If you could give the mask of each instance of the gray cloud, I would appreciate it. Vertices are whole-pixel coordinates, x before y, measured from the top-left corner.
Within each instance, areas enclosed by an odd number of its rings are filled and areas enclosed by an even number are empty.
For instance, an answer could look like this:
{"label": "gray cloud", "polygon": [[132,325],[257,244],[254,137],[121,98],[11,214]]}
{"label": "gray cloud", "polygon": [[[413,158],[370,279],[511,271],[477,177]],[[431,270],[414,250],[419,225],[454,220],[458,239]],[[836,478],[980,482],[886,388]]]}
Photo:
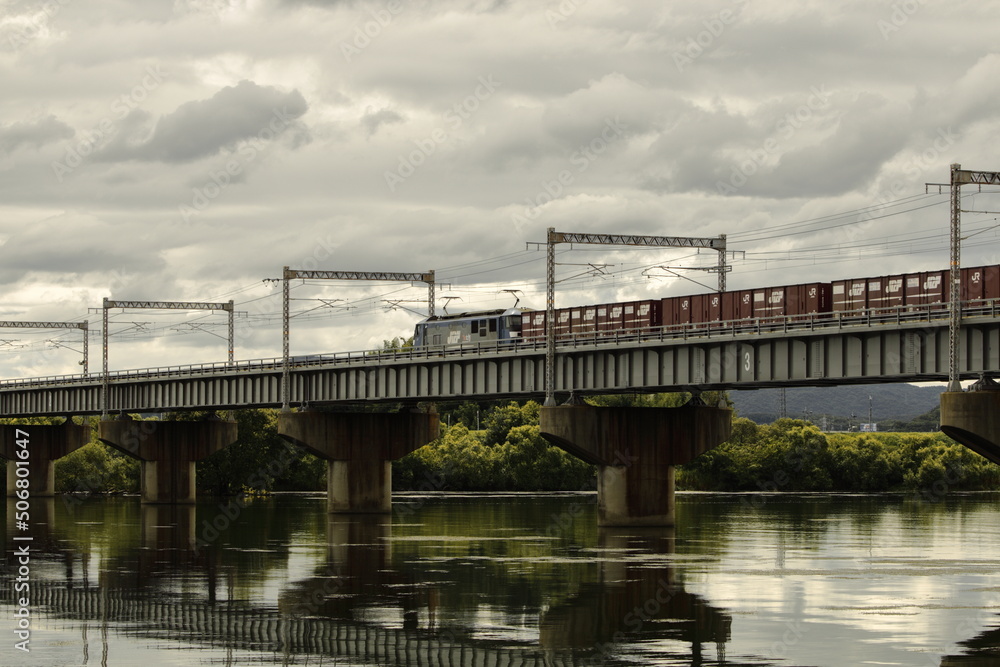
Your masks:
{"label": "gray cloud", "polygon": [[0,127],[0,152],[9,153],[22,146],[32,146],[38,148],[46,144],[61,140],[72,138],[75,133],[73,129],[52,115],[49,115],[31,122],[17,122],[6,125]]}
{"label": "gray cloud", "polygon": [[381,126],[392,124],[405,122],[403,116],[396,112],[388,108],[383,108],[376,111],[369,108],[361,119],[361,123],[367,136],[375,134]]}
{"label": "gray cloud", "polygon": [[98,153],[98,158],[105,161],[138,160],[142,161],[187,162],[215,154],[225,147],[233,147],[238,141],[256,138],[262,141],[267,141],[295,129],[299,120],[308,110],[308,104],[300,92],[283,93],[274,87],[260,86],[244,79],[235,86],[223,88],[210,99],[184,103],[171,113],[162,116],[151,131],[140,121],[148,117],[145,111],[137,110],[129,114],[133,121],[131,131],[121,131]]}
{"label": "gray cloud", "polygon": [[[726,232],[741,251],[729,283],[747,287],[834,276],[875,275],[889,266],[933,269],[948,261],[943,251],[815,261],[810,248],[856,243],[873,248],[881,237],[940,228],[943,208],[889,217],[850,236],[840,229],[749,244],[747,231],[861,208],[900,195],[923,194],[923,182],[946,180],[949,161],[989,170],[1000,153],[1000,115],[995,108],[1000,70],[990,7],[967,2],[961,10],[925,2],[884,38],[877,22],[892,19],[892,7],[852,0],[846,3],[711,0],[701,3],[548,2],[475,0],[406,1],[388,21],[385,0],[135,3],[113,0],[97,7],[71,2],[45,21],[45,30],[0,61],[4,85],[0,154],[4,211],[0,230],[0,283],[29,302],[54,292],[46,318],[80,318],[102,293],[139,298],[242,301],[281,313],[272,297],[252,302],[285,264],[360,270],[436,270],[450,276],[463,309],[492,306],[499,287],[521,287],[527,307],[544,307],[542,254],[524,253],[524,241],[543,241],[546,228],[712,236]],[[297,325],[294,345],[302,352],[359,349],[371,339],[405,333],[417,316],[370,305]],[[559,287],[560,304],[699,289],[690,281],[633,279],[624,274]],[[185,363],[197,349],[218,356],[217,338],[190,334],[183,349],[140,340],[115,355],[115,364]],[[612,262],[618,271],[635,264],[706,262],[671,251],[642,257],[593,247],[566,262]],[[715,185],[770,138],[779,143],[735,194],[721,195]],[[280,329],[264,316],[239,356],[272,356],[280,350]],[[399,286],[309,286],[302,297],[378,297]],[[831,99],[791,133],[779,123],[806,103],[813,87],[825,87]],[[965,250],[969,261],[1000,261],[992,231]],[[680,70],[673,56],[695,38],[704,43],[703,52]],[[384,175],[403,163],[410,175],[391,192]],[[739,7],[738,19],[713,35],[714,16]],[[162,86],[140,90],[149,67],[163,68]],[[609,142],[600,137],[610,117],[628,126]],[[500,84],[476,98],[483,76]],[[991,195],[982,194],[976,210],[994,210]],[[78,164],[60,180],[51,165]],[[764,256],[775,246],[792,251],[789,257]],[[580,148],[593,142],[594,155],[580,160]],[[275,109],[288,117],[269,129]],[[38,11],[23,0],[18,13]]]}

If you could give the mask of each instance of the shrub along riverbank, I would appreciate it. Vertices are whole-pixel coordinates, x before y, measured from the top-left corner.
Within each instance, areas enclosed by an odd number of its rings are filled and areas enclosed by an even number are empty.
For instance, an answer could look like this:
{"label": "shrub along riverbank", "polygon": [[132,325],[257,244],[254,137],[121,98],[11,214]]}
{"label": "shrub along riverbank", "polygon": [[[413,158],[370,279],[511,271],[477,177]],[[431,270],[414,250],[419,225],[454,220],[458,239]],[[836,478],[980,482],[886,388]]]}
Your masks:
{"label": "shrub along riverbank", "polygon": [[[732,439],[677,470],[677,489],[721,491],[835,491],[858,492],[906,491],[939,496],[950,490],[1000,490],[1000,467],[938,433],[824,433],[807,421],[784,419],[765,426],[738,417],[734,420]],[[588,490],[596,487],[594,468],[550,445],[538,434],[538,403],[520,404],[509,402],[482,409],[468,403],[442,413],[442,435],[438,440],[393,463],[393,487],[397,490],[510,491]],[[238,410],[239,442],[198,463],[198,485],[201,492],[221,495],[275,491],[317,491],[325,488],[325,466],[321,460],[300,450],[290,450],[277,434],[275,410]],[[57,489],[62,492],[134,493],[139,490],[139,462],[95,440],[56,463]],[[684,399],[680,394],[641,398],[643,405],[677,405]],[[621,397],[607,401],[621,404]]]}

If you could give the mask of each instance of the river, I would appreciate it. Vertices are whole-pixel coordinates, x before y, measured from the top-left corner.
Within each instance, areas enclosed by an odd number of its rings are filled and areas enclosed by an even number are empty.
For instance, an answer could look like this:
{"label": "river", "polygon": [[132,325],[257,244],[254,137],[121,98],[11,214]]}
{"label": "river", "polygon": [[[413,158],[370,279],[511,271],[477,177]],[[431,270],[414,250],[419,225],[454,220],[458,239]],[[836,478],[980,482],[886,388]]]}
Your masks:
{"label": "river", "polygon": [[[17,526],[13,501],[6,503],[6,555],[0,604],[0,664],[37,666],[284,665],[839,665],[1000,665],[1000,494],[951,494],[932,501],[902,496],[678,493],[676,528],[636,530],[598,529],[594,494],[443,494],[395,495],[393,516],[352,518],[327,515],[321,495],[279,495],[245,502],[203,501],[195,507],[142,506],[137,498],[33,499],[29,530]],[[17,648],[19,623],[27,626],[29,653]],[[27,570],[18,570],[28,544]]]}

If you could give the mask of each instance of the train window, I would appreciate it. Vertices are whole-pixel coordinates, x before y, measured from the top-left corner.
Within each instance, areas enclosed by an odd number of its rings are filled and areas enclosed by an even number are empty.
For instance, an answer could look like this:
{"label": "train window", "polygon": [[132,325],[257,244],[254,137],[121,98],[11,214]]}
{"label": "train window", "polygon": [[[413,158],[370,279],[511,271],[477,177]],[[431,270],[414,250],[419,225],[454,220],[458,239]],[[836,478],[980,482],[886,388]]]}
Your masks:
{"label": "train window", "polygon": [[497,330],[497,323],[499,321],[495,318],[489,320],[489,331],[494,334]]}
{"label": "train window", "polygon": [[479,320],[478,322],[479,336],[486,336],[487,330],[486,320]]}

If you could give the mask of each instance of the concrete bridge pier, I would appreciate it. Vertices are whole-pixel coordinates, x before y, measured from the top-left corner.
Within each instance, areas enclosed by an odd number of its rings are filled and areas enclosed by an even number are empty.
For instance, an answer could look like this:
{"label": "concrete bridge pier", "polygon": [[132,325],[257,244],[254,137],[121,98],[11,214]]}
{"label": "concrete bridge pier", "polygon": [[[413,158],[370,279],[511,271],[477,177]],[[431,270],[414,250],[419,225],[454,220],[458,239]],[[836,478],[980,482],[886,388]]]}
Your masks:
{"label": "concrete bridge pier", "polygon": [[218,419],[201,421],[135,421],[127,416],[123,418],[99,422],[99,438],[105,443],[141,461],[141,502],[146,503],[179,504],[195,503],[196,498],[195,463],[237,441],[237,422]]}
{"label": "concrete bridge pier", "polygon": [[328,508],[331,513],[391,513],[391,461],[402,457],[435,439],[440,431],[437,412],[375,413],[329,413],[306,410],[278,414],[278,434],[328,462]]}
{"label": "concrete bridge pier", "polygon": [[661,526],[674,524],[675,466],[683,464],[727,440],[731,433],[732,410],[690,403],[678,408],[597,407],[582,405],[569,405],[541,408],[540,419],[541,435],[553,444],[582,459],[598,466],[598,523],[602,526]]}
{"label": "concrete bridge pier", "polygon": [[940,397],[940,428],[946,435],[995,463],[1000,463],[1000,384],[985,376],[964,392],[943,392]]}
{"label": "concrete bridge pier", "polygon": [[[28,480],[31,497],[54,496],[55,492],[54,464],[56,460],[89,443],[91,428],[89,424],[77,425],[68,418],[62,425],[0,425],[0,455],[7,459],[7,497],[15,497],[17,489],[16,483],[19,478]],[[18,468],[27,469],[27,474],[18,475]]]}

